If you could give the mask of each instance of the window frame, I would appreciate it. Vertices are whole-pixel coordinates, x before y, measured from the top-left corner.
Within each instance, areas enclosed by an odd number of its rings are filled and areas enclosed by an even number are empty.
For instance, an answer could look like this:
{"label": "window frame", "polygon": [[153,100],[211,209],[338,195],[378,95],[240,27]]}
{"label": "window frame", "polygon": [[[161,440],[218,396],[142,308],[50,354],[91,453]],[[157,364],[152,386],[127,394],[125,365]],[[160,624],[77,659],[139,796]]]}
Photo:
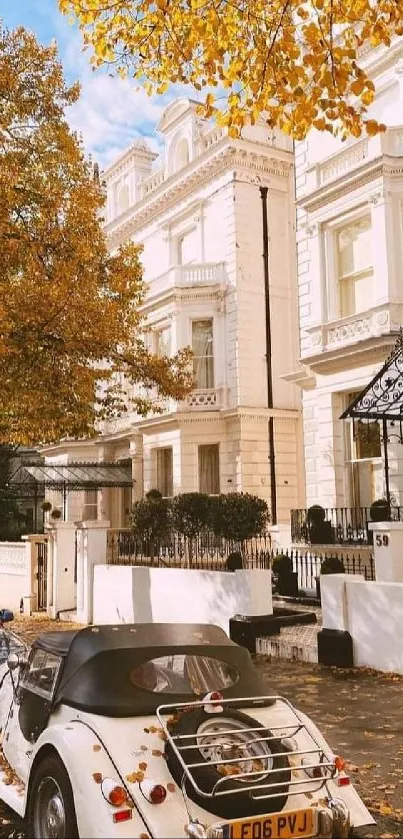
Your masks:
{"label": "window frame", "polygon": [[[161,493],[163,498],[173,498],[173,446],[160,446],[155,449],[155,461],[156,489]],[[164,481],[160,483],[159,476],[159,469],[158,464],[159,456],[164,452],[170,451],[170,481],[166,480],[167,487],[170,483],[171,494],[166,494],[162,491],[161,486]]]}
{"label": "window frame", "polygon": [[[55,694],[58,681],[63,660],[61,656],[47,651],[40,648],[35,648],[31,653],[29,657],[28,662],[22,674],[20,683],[20,687],[25,690],[35,694],[46,700],[51,701]],[[40,656],[56,660],[56,666],[53,678],[52,686],[50,690],[41,688],[35,682],[31,683],[28,679],[30,672],[33,672],[32,666],[35,660],[36,656]],[[44,666],[37,668],[38,672],[44,670]]]}
{"label": "window frame", "polygon": [[[220,495],[221,491],[221,466],[220,445],[217,441],[217,443],[210,443],[198,444],[197,449],[197,463],[198,485],[198,492],[214,497]],[[211,492],[206,490],[202,488],[201,471],[201,449],[206,449],[208,448],[217,450],[217,455],[218,461],[217,465],[218,487],[218,492]]]}
{"label": "window frame", "polygon": [[[343,320],[356,317],[375,306],[375,269],[373,255],[371,260],[372,264],[369,268],[352,272],[341,277],[340,270],[340,257],[338,245],[338,238],[343,230],[367,219],[369,220],[371,230],[373,229],[372,216],[366,205],[361,206],[342,216],[325,222],[322,227],[323,233],[325,272],[325,290],[326,322]],[[360,275],[371,277],[373,281],[372,298],[367,308],[347,314],[342,314],[341,299],[341,283],[350,281],[356,278],[360,279]]]}
{"label": "window frame", "polygon": [[[190,343],[193,354],[194,362],[198,359],[211,359],[212,367],[212,387],[208,388],[198,386],[196,381],[194,390],[207,390],[211,391],[216,389],[216,370],[215,347],[215,320],[213,315],[207,317],[191,317],[190,327],[191,339]],[[194,324],[199,323],[203,323],[206,322],[211,322],[211,355],[206,355],[202,356],[194,354],[193,347],[193,332]],[[194,372],[195,377],[196,379],[196,374]]]}

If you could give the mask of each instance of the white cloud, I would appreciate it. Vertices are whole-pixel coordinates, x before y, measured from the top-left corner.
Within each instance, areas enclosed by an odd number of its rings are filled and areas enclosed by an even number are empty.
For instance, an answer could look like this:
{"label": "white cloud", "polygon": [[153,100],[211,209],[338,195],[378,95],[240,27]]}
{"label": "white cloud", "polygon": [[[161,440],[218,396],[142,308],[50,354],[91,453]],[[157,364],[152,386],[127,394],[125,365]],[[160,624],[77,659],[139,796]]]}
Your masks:
{"label": "white cloud", "polygon": [[143,136],[155,151],[160,152],[160,142],[155,129],[162,112],[168,103],[176,95],[150,98],[143,89],[138,89],[134,82],[113,77],[104,69],[93,71],[89,63],[89,53],[82,50],[81,37],[77,31],[72,29],[70,38],[60,45],[60,54],[66,74],[69,78],[78,78],[81,85],[81,96],[79,101],[68,110],[68,120],[74,130],[82,133],[85,147],[100,164],[102,168],[108,165],[139,136]]}

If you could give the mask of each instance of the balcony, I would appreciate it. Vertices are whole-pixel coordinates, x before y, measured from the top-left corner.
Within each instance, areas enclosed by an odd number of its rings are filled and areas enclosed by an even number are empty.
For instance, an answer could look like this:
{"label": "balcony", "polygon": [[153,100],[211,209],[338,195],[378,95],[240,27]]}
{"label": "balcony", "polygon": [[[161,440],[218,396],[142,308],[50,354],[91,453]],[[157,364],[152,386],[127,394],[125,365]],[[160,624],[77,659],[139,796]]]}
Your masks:
{"label": "balcony", "polygon": [[223,387],[211,389],[197,389],[192,391],[183,402],[180,403],[179,408],[180,411],[216,411],[225,409],[227,406],[227,388]]}
{"label": "balcony", "polygon": [[319,195],[325,190],[330,189],[342,180],[345,187],[346,180],[354,178],[356,172],[364,166],[368,167],[380,161],[384,156],[392,158],[403,156],[403,125],[388,129],[385,134],[381,134],[371,138],[365,137],[347,145],[338,152],[319,162],[312,164],[307,170],[307,181],[304,193],[299,200],[300,204],[310,211],[314,209]]}
{"label": "balcony", "polygon": [[222,287],[226,284],[225,262],[215,263],[209,263],[193,263],[186,265],[174,267],[152,280],[148,282],[148,295],[153,298],[161,296],[175,289],[187,289],[197,287],[211,287],[215,286]]}
{"label": "balcony", "polygon": [[344,318],[306,328],[305,331],[309,337],[309,341],[304,347],[301,359],[313,367],[320,362],[321,356],[337,353],[339,356],[341,351],[354,347],[354,352],[358,349],[357,345],[361,342],[378,339],[383,340],[387,336],[394,336],[403,322],[403,305],[390,303],[374,307],[369,310]]}
{"label": "balcony", "polygon": [[[324,527],[320,528],[321,532],[316,531],[308,519],[308,509],[297,509],[291,510],[291,539],[293,544],[330,544],[354,547],[366,546],[371,544],[371,533],[367,527],[371,520],[369,507],[352,507],[325,508],[325,519],[323,523]],[[403,507],[391,507],[391,521],[403,521]]]}

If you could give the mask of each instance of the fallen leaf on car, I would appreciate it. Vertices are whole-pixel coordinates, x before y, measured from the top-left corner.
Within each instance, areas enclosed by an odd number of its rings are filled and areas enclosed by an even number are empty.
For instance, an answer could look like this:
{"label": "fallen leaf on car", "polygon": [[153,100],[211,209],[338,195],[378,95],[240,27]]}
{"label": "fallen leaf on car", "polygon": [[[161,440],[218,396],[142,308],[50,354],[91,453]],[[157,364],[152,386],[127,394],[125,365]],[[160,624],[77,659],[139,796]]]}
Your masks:
{"label": "fallen leaf on car", "polygon": [[176,789],[175,784],[174,784],[170,782],[167,785],[167,790],[170,792],[175,792]]}
{"label": "fallen leaf on car", "polygon": [[144,745],[142,745],[141,744],[140,749],[142,752],[148,751],[148,747]]}
{"label": "fallen leaf on car", "polygon": [[102,782],[102,773],[96,772],[92,775],[94,781],[98,784],[101,784]]}
{"label": "fallen leaf on car", "polygon": [[126,776],[126,780],[130,783],[137,783],[135,782],[141,783],[144,779],[144,772],[140,771],[136,771]]}
{"label": "fallen leaf on car", "polygon": [[163,753],[158,749],[153,749],[152,751],[152,755],[156,757],[162,757],[163,755]]}
{"label": "fallen leaf on car", "polygon": [[98,744],[94,744],[93,747],[93,751],[96,752],[100,751],[101,750],[101,746]]}
{"label": "fallen leaf on car", "polygon": [[161,740],[165,741],[167,740],[167,736],[165,732],[161,729],[159,729],[158,732],[158,736]]}
{"label": "fallen leaf on car", "polygon": [[139,764],[139,770],[144,771],[142,772],[146,771],[147,767],[147,763],[146,762],[142,762],[140,763]]}

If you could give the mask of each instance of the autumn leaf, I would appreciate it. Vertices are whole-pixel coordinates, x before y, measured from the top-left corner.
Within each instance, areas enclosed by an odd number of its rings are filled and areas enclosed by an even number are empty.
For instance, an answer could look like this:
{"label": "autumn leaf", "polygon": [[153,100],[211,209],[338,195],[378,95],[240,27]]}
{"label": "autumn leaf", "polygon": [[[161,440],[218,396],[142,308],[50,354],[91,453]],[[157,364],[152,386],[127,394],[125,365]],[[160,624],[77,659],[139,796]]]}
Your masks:
{"label": "autumn leaf", "polygon": [[135,771],[125,776],[126,780],[130,783],[141,783],[144,779],[144,772],[142,771]]}
{"label": "autumn leaf", "polygon": [[[260,117],[298,140],[304,138],[311,127],[345,137],[350,134],[358,137],[365,130],[370,136],[383,130],[383,126],[366,116],[374,97],[374,83],[359,62],[360,50],[369,46],[390,45],[392,38],[403,34],[401,3],[390,0],[356,0],[352,3],[317,0],[312,5],[299,0],[250,0],[246,3],[229,3],[224,0],[194,0],[184,3],[142,0],[115,0],[58,0],[62,12],[77,19],[91,53],[92,66],[109,65],[124,77],[131,75],[150,93],[162,94],[177,83],[191,85],[205,97],[199,106],[199,113],[225,127],[230,137],[237,137],[244,125],[254,124]],[[219,108],[212,89],[220,87]]]}
{"label": "autumn leaf", "polygon": [[92,774],[92,776],[95,783],[100,784],[102,783],[103,778],[102,773],[96,772]]}
{"label": "autumn leaf", "polygon": [[100,751],[101,750],[101,746],[98,744],[94,744],[93,747],[93,751],[96,752]]}

